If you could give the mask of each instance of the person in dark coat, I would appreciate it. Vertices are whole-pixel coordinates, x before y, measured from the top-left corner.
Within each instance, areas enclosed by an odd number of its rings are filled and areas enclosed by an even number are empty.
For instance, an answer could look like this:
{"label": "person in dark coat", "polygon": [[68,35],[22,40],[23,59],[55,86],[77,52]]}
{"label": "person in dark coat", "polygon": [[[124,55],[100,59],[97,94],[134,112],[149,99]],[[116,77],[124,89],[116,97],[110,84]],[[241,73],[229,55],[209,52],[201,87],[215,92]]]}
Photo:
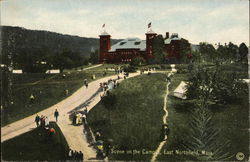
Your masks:
{"label": "person in dark coat", "polygon": [[99,149],[97,149],[96,159],[99,160],[103,160],[104,159],[103,152]]}
{"label": "person in dark coat", "polygon": [[97,131],[95,135],[95,139],[96,141],[100,140],[101,134]]}
{"label": "person in dark coat", "polygon": [[170,130],[167,124],[165,127],[165,135],[168,136],[170,132]]}
{"label": "person in dark coat", "polygon": [[45,125],[45,118],[42,114],[41,116],[40,121],[41,128],[42,126],[44,129]]}
{"label": "person in dark coat", "polygon": [[73,125],[76,125],[76,113],[74,113],[73,116]]}
{"label": "person in dark coat", "polygon": [[54,113],[54,117],[56,118],[56,123],[58,120],[59,113],[57,109],[56,109]]}
{"label": "person in dark coat", "polygon": [[111,141],[110,140],[106,140],[104,143],[103,148],[104,146],[103,150],[104,148],[105,157],[108,157],[111,151]]}
{"label": "person in dark coat", "polygon": [[162,125],[162,126],[160,138],[162,140],[166,140],[170,132],[170,130],[167,124],[166,124]]}
{"label": "person in dark coat", "polygon": [[80,159],[79,160],[83,161],[84,159],[84,155],[80,150],[79,155]]}
{"label": "person in dark coat", "polygon": [[76,160],[77,158],[77,151],[75,151],[77,150],[73,151],[73,160]]}
{"label": "person in dark coat", "polygon": [[38,115],[35,117],[35,120],[37,127],[39,126],[40,118]]}

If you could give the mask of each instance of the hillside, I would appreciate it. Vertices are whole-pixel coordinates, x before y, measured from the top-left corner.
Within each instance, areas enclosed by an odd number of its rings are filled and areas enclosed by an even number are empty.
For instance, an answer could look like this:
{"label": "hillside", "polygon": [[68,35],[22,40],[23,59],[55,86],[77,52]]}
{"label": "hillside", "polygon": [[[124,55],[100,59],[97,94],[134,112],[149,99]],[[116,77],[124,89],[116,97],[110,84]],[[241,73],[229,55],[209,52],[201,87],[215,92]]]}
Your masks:
{"label": "hillside", "polygon": [[[91,50],[99,49],[99,38],[88,38],[76,36],[61,34],[53,32],[46,31],[30,30],[23,28],[19,27],[5,26],[1,26],[2,50],[2,54],[6,56],[9,53],[13,53],[13,56],[23,55],[21,54],[25,53],[33,54],[44,52],[53,54],[62,52],[64,50],[69,50],[75,53],[79,53],[84,56],[89,56]],[[119,40],[112,40],[112,44],[118,41]],[[4,56],[2,62],[6,61]]]}

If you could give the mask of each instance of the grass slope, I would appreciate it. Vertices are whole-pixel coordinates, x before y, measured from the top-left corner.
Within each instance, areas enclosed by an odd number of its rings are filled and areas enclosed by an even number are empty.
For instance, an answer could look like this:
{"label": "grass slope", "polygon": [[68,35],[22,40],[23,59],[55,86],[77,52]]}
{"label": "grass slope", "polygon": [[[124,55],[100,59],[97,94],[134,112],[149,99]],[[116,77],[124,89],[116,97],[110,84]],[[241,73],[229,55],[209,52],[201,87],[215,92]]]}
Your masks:
{"label": "grass slope", "polygon": [[[1,110],[2,114],[2,126],[6,126],[5,125],[31,115],[57,103],[67,97],[65,89],[67,89],[69,93],[68,96],[73,93],[83,85],[84,79],[88,79],[89,82],[94,81],[91,78],[94,73],[97,79],[103,77],[103,71],[107,68],[109,68],[114,65],[103,65],[105,66],[98,67],[84,71],[78,72],[80,71],[67,72],[60,74],[13,74],[12,78],[13,78],[12,94],[11,96],[13,99],[13,104],[8,106],[8,108]],[[36,99],[34,101],[31,105],[29,98],[32,93]],[[116,73],[113,71],[107,71],[107,75],[113,75]]]}
{"label": "grass slope", "polygon": [[[248,94],[246,94],[241,101],[230,104],[227,104],[223,106],[216,106],[211,108],[212,114],[212,120],[215,124],[215,127],[220,130],[220,136],[230,141],[230,147],[224,148],[223,152],[229,152],[232,157],[228,160],[234,161],[238,159],[236,159],[236,153],[240,152],[244,153],[246,161],[249,154],[249,131],[248,133],[249,125],[249,111]],[[168,120],[169,125],[171,134],[170,132],[169,138],[161,153],[162,154],[156,159],[162,161],[177,161],[196,160],[192,157],[187,155],[176,154],[176,150],[183,151],[188,151],[182,146],[187,143],[188,138],[187,137],[190,132],[190,121],[191,119],[189,109],[192,109],[192,102],[185,102],[179,99],[173,97],[169,97],[167,105],[169,113]],[[173,91],[176,86],[180,83],[180,81],[185,79],[185,74],[175,74],[174,78],[170,86],[170,91]],[[165,155],[164,153],[165,149]]]}
{"label": "grass slope", "polygon": [[66,160],[67,158],[68,151],[69,147],[60,129],[57,125],[56,123],[50,123],[52,126],[56,131],[56,133],[54,137],[50,138],[47,131],[41,128],[37,128],[31,131],[14,138],[9,140],[2,143],[2,160],[11,161],[32,161],[37,160],[42,161],[61,160]]}
{"label": "grass slope", "polygon": [[[88,118],[89,123],[93,131],[101,131],[104,139],[112,138],[114,142],[113,145],[116,150],[135,150],[142,151],[144,148],[146,151],[155,150],[159,141],[160,132],[162,121],[162,117],[164,113],[162,109],[164,96],[166,92],[166,81],[165,83],[166,75],[164,74],[153,74],[149,75],[143,75],[123,81],[116,90],[115,88],[111,93],[113,97],[114,105],[108,109],[104,106],[103,102],[101,102],[90,111]],[[113,153],[109,159],[122,160],[149,160],[152,154],[146,155],[135,154],[135,155],[122,153],[120,154]]]}

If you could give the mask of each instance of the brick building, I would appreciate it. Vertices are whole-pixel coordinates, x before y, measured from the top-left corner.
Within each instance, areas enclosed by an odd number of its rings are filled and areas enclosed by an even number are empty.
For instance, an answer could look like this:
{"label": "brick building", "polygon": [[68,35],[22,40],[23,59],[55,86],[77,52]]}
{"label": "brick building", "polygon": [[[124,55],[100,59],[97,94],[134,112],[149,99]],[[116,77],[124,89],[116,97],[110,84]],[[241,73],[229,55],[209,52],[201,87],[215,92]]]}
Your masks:
{"label": "brick building", "polygon": [[[107,63],[127,63],[131,61],[135,58],[138,57],[142,57],[148,62],[154,58],[153,51],[153,44],[154,38],[158,35],[150,28],[148,32],[145,33],[146,36],[146,40],[142,40],[138,38],[128,38],[121,41],[111,46],[111,35],[110,35],[105,31],[103,32],[99,35],[100,39],[100,46],[99,55],[100,53],[99,59],[100,63],[106,62]],[[166,59],[171,60],[179,60],[180,58],[180,46],[181,42],[183,39],[178,37],[178,34],[172,34],[170,38],[168,33],[167,31],[166,36],[164,42],[164,52],[166,55]]]}

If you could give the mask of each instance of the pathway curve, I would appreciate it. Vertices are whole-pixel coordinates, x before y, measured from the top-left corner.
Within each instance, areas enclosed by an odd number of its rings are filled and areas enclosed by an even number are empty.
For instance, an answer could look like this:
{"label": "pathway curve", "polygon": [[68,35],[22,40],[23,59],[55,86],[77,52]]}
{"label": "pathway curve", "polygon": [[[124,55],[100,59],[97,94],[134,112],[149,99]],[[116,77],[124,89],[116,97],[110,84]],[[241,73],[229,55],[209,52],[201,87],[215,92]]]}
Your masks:
{"label": "pathway curve", "polygon": [[99,64],[85,68],[83,70],[79,70],[82,71],[89,70],[90,69],[98,67],[104,65],[102,64]]}
{"label": "pathway curve", "polygon": [[[168,81],[167,83],[166,94],[164,98],[164,104],[163,109],[165,113],[163,117],[163,124],[167,124],[168,111],[167,110],[167,99],[169,92],[169,88],[170,82]],[[165,140],[161,142],[157,148],[156,151],[155,150],[151,159],[151,161],[156,161],[156,159],[162,149],[164,145],[167,141]],[[175,72],[176,72],[175,65],[171,65],[172,70],[171,68],[171,70],[172,72],[168,74],[168,78],[169,77],[174,74],[172,73]],[[167,135],[166,134],[164,139],[167,139]]]}
{"label": "pathway curve", "polygon": [[[83,126],[75,127],[77,126],[72,126],[70,121],[68,112],[72,111],[77,107],[89,100],[96,92],[101,82],[105,82],[109,79],[113,79],[117,78],[118,75],[110,76],[94,81],[89,84],[88,88],[82,87],[70,96],[62,101],[46,109],[28,117],[5,126],[1,128],[1,143],[7,140],[15,137],[36,128],[36,125],[34,121],[36,114],[41,115],[47,116],[51,122],[54,120],[53,114],[56,108],[59,112],[59,117],[58,124],[64,135],[71,149],[84,152],[85,159],[90,159],[95,158],[95,151],[90,147],[89,147],[84,135],[83,134]],[[100,100],[100,96],[96,95],[91,101],[88,106],[88,111],[94,107]],[[139,71],[135,73],[131,73],[128,78],[133,77],[139,75]]]}

